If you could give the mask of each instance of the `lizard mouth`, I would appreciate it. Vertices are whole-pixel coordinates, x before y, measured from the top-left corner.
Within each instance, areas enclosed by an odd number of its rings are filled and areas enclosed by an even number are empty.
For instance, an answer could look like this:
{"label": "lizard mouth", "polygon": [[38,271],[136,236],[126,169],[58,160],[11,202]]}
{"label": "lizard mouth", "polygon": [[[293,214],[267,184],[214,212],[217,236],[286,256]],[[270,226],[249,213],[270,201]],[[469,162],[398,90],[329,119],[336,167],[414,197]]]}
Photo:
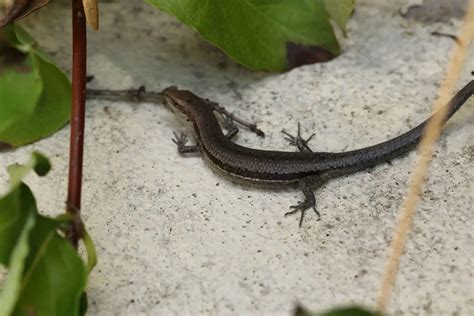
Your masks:
{"label": "lizard mouth", "polygon": [[186,122],[189,121],[188,115],[186,110],[181,103],[171,96],[166,94],[166,90],[171,88],[167,88],[164,92],[164,102],[165,106],[171,110],[182,122]]}
{"label": "lizard mouth", "polygon": [[176,104],[171,97],[170,97],[165,94],[164,97],[164,101],[166,102],[164,102],[167,107],[172,108],[176,106]]}
{"label": "lizard mouth", "polygon": [[168,94],[167,93],[171,87],[170,88],[166,88],[163,92],[164,100],[165,107],[166,106],[172,110],[174,111],[175,109],[179,107],[179,104],[175,101],[173,97]]}

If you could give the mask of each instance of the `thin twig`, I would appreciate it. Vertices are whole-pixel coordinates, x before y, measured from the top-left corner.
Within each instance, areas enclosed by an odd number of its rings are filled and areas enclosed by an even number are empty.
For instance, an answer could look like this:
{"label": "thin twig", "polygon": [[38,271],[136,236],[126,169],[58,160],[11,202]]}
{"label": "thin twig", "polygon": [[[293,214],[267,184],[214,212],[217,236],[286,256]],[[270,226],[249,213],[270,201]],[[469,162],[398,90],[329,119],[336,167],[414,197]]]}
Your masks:
{"label": "thin twig", "polygon": [[95,99],[103,99],[111,101],[119,101],[138,102],[161,103],[163,102],[163,92],[147,92],[145,86],[141,86],[137,89],[115,90],[111,90],[105,89],[103,90],[87,89],[86,93],[88,98]]}
{"label": "thin twig", "polygon": [[442,107],[448,100],[453,91],[464,60],[467,54],[467,50],[474,34],[474,0],[471,0],[461,29],[458,37],[459,41],[454,48],[451,61],[447,68],[446,75],[439,90],[438,97],[435,102],[434,107],[434,111],[439,110],[428,123],[418,149],[418,160],[413,173],[410,186],[401,211],[399,221],[392,240],[391,247],[391,253],[387,265],[381,286],[377,308],[381,313],[385,312],[395,280],[401,256],[412,224],[413,218],[420,196],[430,162],[432,158],[433,147],[439,137],[448,107]]}
{"label": "thin twig", "polygon": [[82,0],[72,0],[72,17],[73,39],[73,56],[72,79],[72,106],[71,117],[70,140],[69,169],[69,173],[67,199],[67,212],[73,215],[74,221],[70,229],[66,234],[67,238],[76,249],[78,245],[78,241],[82,238],[82,222],[80,216],[83,161],[84,130],[85,122],[85,105],[86,97],[85,93],[86,87],[86,56],[87,52],[86,48],[87,42],[85,17],[83,7]]}
{"label": "thin twig", "polygon": [[446,37],[451,39],[455,41],[459,44],[460,44],[459,40],[456,35],[441,32],[435,31],[434,31],[430,33],[431,35],[441,37]]}

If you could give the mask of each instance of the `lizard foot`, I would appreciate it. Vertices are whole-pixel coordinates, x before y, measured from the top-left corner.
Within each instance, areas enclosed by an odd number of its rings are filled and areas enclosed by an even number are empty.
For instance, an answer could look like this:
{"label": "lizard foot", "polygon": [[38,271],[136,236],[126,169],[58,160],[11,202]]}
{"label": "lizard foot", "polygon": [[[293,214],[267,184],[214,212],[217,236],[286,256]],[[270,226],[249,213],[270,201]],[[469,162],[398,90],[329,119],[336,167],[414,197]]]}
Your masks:
{"label": "lizard foot", "polygon": [[318,217],[318,220],[320,220],[320,215],[315,206],[315,200],[313,192],[309,191],[302,191],[305,195],[305,200],[302,201],[297,204],[290,207],[293,210],[284,214],[284,216],[292,215],[293,214],[299,211],[301,212],[301,215],[299,223],[299,227],[303,226],[302,225],[304,216],[306,211],[310,208],[312,208]]}
{"label": "lizard foot", "polygon": [[178,152],[181,154],[197,152],[198,150],[197,146],[187,146],[186,144],[188,140],[188,138],[186,134],[182,133],[179,135],[175,132],[173,132],[174,138],[172,138],[172,140],[177,146]]}
{"label": "lizard foot", "polygon": [[300,152],[312,152],[308,145],[309,141],[315,136],[315,133],[314,133],[306,139],[306,140],[302,138],[301,133],[301,129],[300,124],[298,121],[297,136],[294,136],[282,129],[282,133],[287,136],[283,138],[288,141],[290,145],[297,147]]}

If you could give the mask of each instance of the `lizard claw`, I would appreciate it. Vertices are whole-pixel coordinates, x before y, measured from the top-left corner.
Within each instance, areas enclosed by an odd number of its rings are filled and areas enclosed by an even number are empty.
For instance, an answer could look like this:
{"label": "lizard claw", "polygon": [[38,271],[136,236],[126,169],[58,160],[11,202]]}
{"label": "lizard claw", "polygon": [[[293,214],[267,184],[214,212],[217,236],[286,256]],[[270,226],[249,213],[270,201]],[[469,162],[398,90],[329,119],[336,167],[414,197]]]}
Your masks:
{"label": "lizard claw", "polygon": [[234,123],[234,120],[232,115],[223,115],[223,122],[222,126],[226,129],[229,130],[231,130],[237,127],[235,125]]}
{"label": "lizard claw", "polygon": [[297,135],[295,136],[292,135],[285,130],[282,130],[282,133],[287,136],[283,138],[288,141],[291,146],[294,146],[298,148],[300,152],[311,152],[313,151],[309,148],[308,143],[315,135],[315,133],[314,133],[306,139],[306,140],[302,138],[301,133],[301,129],[299,121],[298,124]]}
{"label": "lizard claw", "polygon": [[307,200],[303,200],[305,201],[300,202],[296,205],[290,206],[291,211],[285,213],[284,216],[286,216],[294,214],[299,211],[301,212],[301,215],[299,223],[299,227],[303,226],[302,225],[305,213],[309,208],[312,208],[318,217],[318,222],[320,219],[320,213],[316,210],[315,206],[310,204]]}
{"label": "lizard claw", "polygon": [[172,141],[177,145],[177,149],[180,154],[183,154],[194,153],[198,151],[198,147],[195,145],[191,145],[187,146],[186,144],[188,140],[187,134],[181,133],[179,135],[175,132],[173,132],[174,138],[173,136]]}
{"label": "lizard claw", "polygon": [[183,133],[182,132],[179,136],[176,132],[173,132],[174,138],[172,138],[172,140],[178,147],[182,147],[185,146],[188,140],[187,135]]}

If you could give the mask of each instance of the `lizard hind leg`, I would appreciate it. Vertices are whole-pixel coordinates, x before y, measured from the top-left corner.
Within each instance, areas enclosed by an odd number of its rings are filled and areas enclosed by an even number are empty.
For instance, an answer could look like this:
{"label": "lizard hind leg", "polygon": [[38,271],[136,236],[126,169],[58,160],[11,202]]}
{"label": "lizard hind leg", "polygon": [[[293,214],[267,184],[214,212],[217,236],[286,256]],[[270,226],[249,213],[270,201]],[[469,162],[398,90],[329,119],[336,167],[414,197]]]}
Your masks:
{"label": "lizard hind leg", "polygon": [[231,140],[239,133],[239,129],[234,123],[233,117],[231,116],[226,116],[221,113],[217,113],[220,118],[222,127],[227,130],[226,137],[227,139]]}
{"label": "lizard hind leg", "polygon": [[307,181],[302,181],[300,185],[304,195],[305,199],[297,204],[290,207],[291,211],[285,213],[284,216],[291,215],[301,211],[301,215],[299,223],[299,227],[303,226],[302,225],[305,213],[308,209],[312,208],[318,217],[318,222],[320,219],[320,215],[316,208],[316,203],[314,194],[311,187],[312,187],[311,182]]}

